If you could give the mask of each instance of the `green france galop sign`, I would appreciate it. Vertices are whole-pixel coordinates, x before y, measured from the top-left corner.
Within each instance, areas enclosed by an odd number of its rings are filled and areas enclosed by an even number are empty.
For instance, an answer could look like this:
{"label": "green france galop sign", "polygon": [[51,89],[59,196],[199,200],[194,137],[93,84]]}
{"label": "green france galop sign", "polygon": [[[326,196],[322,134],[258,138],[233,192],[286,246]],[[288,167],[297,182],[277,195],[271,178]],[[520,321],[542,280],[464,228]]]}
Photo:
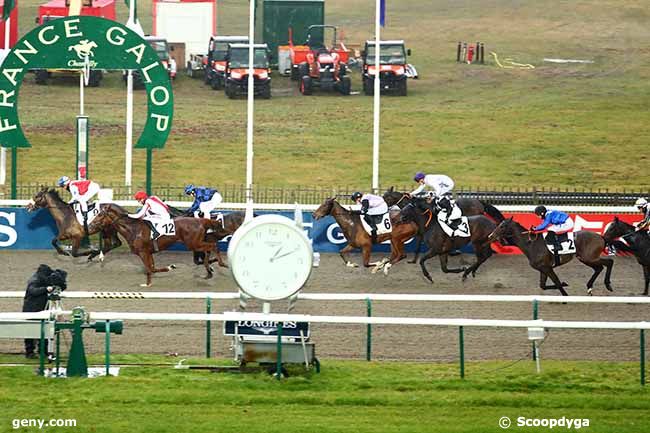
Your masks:
{"label": "green france galop sign", "polygon": [[128,69],[139,70],[144,82],[147,95],[148,110],[144,129],[136,144],[136,148],[163,148],[171,129],[173,113],[173,95],[167,71],[160,62],[157,54],[143,38],[123,25],[109,19],[87,16],[72,16],[51,21],[32,30],[17,43],[5,59],[0,72],[0,144],[4,147],[31,147],[22,129],[18,115],[18,97],[21,83],[26,72],[31,69],[71,69],[82,70],[88,62],[91,69]]}

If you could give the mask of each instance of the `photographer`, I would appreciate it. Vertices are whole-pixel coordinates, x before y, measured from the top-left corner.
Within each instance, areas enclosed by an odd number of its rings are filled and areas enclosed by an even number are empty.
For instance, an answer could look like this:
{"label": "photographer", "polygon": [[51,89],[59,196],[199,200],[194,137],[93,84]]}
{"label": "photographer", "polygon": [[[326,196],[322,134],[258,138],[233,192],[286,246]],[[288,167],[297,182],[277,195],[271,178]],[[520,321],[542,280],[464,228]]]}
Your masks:
{"label": "photographer", "polygon": [[[65,290],[67,286],[66,282],[67,272],[61,269],[53,270],[47,265],[41,264],[28,281],[22,309],[23,312],[36,312],[43,311],[47,304],[50,293],[56,291]],[[25,356],[28,358],[37,358],[35,351],[38,339],[25,339]]]}

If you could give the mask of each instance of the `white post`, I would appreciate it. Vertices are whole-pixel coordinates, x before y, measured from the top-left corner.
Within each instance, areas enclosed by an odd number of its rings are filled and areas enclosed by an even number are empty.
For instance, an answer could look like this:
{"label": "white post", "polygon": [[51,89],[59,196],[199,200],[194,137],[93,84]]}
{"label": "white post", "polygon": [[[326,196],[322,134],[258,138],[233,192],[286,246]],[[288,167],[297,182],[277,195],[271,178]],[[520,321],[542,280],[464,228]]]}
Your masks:
{"label": "white post", "polygon": [[254,106],[254,72],[253,68],[254,54],[254,26],[255,0],[250,0],[249,21],[249,66],[248,70],[247,129],[247,152],[246,175],[246,212],[245,221],[250,221],[253,217],[253,146]]}
{"label": "white post", "polygon": [[83,71],[80,71],[80,90],[79,88],[80,94],[80,108],[79,115],[83,116],[84,114],[84,80],[85,70],[81,70]]}
{"label": "white post", "polygon": [[372,189],[374,193],[377,193],[379,188],[379,138],[380,116],[380,31],[380,18],[381,0],[376,0],[375,38],[375,59],[374,64],[375,68],[374,89],[373,127],[373,160],[372,165],[373,169],[372,178]]}
{"label": "white post", "polygon": [[128,69],[127,78],[127,96],[126,119],[126,134],[125,157],[125,184],[128,188],[129,192],[132,185],[132,148],[133,126],[133,71]]}
{"label": "white post", "polygon": [[10,18],[9,16],[5,22],[5,30],[4,47],[5,51],[10,49]]}

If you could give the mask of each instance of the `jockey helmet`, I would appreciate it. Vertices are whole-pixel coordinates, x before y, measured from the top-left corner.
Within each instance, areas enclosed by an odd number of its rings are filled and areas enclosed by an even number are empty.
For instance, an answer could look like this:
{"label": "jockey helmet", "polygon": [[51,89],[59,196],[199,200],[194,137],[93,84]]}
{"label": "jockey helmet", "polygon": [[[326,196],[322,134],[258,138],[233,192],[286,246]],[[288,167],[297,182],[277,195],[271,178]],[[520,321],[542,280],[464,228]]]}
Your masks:
{"label": "jockey helmet", "polygon": [[535,208],[534,211],[535,214],[541,217],[545,216],[545,215],[547,211],[546,207],[541,205]]}
{"label": "jockey helmet", "polygon": [[414,177],[414,181],[417,182],[425,178],[425,174],[422,172],[417,172]]}
{"label": "jockey helmet", "polygon": [[354,192],[350,197],[352,201],[356,202],[358,200],[362,198],[362,193],[360,192]]}
{"label": "jockey helmet", "polygon": [[67,176],[62,176],[58,179],[57,184],[60,188],[61,187],[67,186],[70,182],[70,178]]}
{"label": "jockey helmet", "polygon": [[139,191],[135,193],[134,198],[139,201],[140,200],[145,200],[149,197],[148,196],[144,191]]}
{"label": "jockey helmet", "polygon": [[190,184],[185,187],[184,192],[187,195],[189,195],[194,192],[195,188],[193,184]]}
{"label": "jockey helmet", "polygon": [[635,205],[638,209],[642,209],[644,208],[648,205],[648,201],[644,198],[638,198],[635,203]]}

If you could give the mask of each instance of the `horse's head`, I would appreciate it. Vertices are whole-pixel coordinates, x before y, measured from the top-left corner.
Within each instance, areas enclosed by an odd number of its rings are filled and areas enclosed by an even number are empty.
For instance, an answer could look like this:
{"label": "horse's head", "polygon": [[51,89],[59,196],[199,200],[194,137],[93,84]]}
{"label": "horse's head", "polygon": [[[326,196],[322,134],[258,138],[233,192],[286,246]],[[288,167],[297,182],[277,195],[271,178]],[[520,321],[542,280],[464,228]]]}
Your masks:
{"label": "horse's head", "polygon": [[39,208],[44,208],[48,206],[48,197],[47,199],[48,187],[42,186],[40,190],[33,196],[32,200],[28,203],[27,208],[28,212],[32,212]]}
{"label": "horse's head", "polygon": [[492,231],[488,237],[489,242],[501,241],[508,238],[512,237],[517,227],[517,223],[513,219],[513,217],[502,220],[497,227]]}
{"label": "horse's head", "polygon": [[98,232],[109,226],[114,224],[117,220],[127,214],[119,212],[115,209],[107,205],[103,205],[100,212],[99,212],[88,226],[88,230],[89,234],[93,234]]}
{"label": "horse's head", "polygon": [[613,221],[608,224],[603,236],[606,242],[611,242],[618,238],[636,230],[633,225],[628,224],[621,220],[616,216]]}
{"label": "horse's head", "polygon": [[408,197],[405,193],[394,191],[394,187],[392,186],[383,194],[383,198],[389,207],[396,205],[403,207],[408,203],[407,197]]}
{"label": "horse's head", "polygon": [[335,198],[326,198],[322,204],[312,213],[312,217],[316,220],[320,219],[331,214],[335,202]]}

